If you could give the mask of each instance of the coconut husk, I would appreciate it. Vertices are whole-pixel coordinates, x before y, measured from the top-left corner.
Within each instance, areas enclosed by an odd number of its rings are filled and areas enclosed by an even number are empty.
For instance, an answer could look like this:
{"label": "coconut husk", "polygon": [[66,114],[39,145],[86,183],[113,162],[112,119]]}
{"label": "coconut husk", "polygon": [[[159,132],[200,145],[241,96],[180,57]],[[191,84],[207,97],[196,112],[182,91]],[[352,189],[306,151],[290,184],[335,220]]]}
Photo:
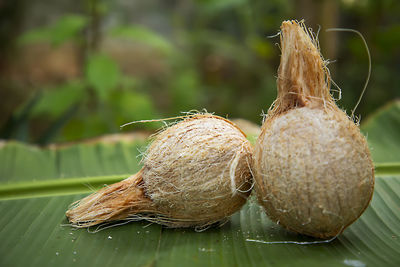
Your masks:
{"label": "coconut husk", "polygon": [[290,230],[315,237],[328,238],[339,234],[362,214],[371,200],[374,186],[374,167],[365,137],[360,132],[359,128],[343,111],[338,108],[329,92],[329,72],[318,48],[318,42],[302,22],[284,21],[281,27],[281,43],[282,51],[281,62],[278,72],[278,97],[266,116],[261,133],[257,141],[254,154],[255,186],[259,201],[271,219]]}
{"label": "coconut husk", "polygon": [[108,186],[73,204],[66,214],[72,225],[76,227],[86,227],[118,220],[128,220],[145,219],[171,227],[203,227],[225,219],[239,209],[245,202],[250,193],[252,181],[251,168],[252,148],[245,135],[238,127],[231,122],[223,118],[209,114],[196,114],[189,117],[157,134],[143,157],[143,167],[140,172],[118,183]]}

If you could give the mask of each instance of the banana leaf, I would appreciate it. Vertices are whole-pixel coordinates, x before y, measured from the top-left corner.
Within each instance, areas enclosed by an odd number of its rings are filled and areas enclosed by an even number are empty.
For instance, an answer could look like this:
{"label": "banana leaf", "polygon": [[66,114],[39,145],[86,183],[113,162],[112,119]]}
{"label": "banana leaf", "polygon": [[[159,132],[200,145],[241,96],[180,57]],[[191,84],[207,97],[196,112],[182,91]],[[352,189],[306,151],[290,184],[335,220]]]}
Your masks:
{"label": "banana leaf", "polygon": [[362,126],[362,130],[367,137],[376,167],[376,185],[373,199],[368,209],[359,219],[335,239],[317,242],[312,238],[289,232],[270,221],[257,203],[254,197],[224,225],[213,227],[201,232],[191,229],[171,229],[144,221],[129,222],[118,226],[75,230],[69,226],[64,214],[70,204],[102,186],[124,179],[140,169],[140,156],[146,145],[144,140],[131,140],[87,142],[64,146],[50,146],[43,148],[16,142],[0,142],[0,262],[1,266],[202,266],[400,266],[400,101],[386,106],[368,119]]}

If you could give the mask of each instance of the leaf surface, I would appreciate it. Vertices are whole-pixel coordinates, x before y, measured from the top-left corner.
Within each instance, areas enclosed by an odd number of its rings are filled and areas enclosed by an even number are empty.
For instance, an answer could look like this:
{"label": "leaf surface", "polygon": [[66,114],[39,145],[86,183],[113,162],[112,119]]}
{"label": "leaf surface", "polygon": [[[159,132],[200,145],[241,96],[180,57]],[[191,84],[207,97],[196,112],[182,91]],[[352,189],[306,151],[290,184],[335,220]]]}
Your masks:
{"label": "leaf surface", "polygon": [[253,198],[223,226],[211,228],[199,233],[191,229],[170,229],[146,222],[131,222],[117,227],[105,228],[97,232],[95,228],[75,230],[68,226],[64,214],[69,205],[103,184],[116,182],[138,171],[140,167],[138,156],[145,146],[145,142],[84,143],[63,147],[40,148],[13,142],[0,144],[0,221],[0,266],[189,266],[376,266],[398,266],[400,262],[400,176],[398,152],[400,141],[398,102],[395,102],[372,117],[362,128],[368,139],[376,165],[377,176],[374,196],[370,206],[360,218],[333,241],[319,244],[297,244],[293,243],[316,241],[311,238],[292,233],[271,222]]}

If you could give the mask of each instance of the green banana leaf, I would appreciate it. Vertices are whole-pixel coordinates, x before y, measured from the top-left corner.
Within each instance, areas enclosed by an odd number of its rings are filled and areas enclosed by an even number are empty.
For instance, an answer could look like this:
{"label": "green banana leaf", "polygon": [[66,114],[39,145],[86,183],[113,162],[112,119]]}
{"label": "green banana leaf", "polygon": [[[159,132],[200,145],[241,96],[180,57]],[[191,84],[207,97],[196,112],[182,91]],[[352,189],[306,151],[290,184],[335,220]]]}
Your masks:
{"label": "green banana leaf", "polygon": [[314,239],[286,231],[269,220],[253,198],[223,226],[211,228],[201,232],[190,229],[170,229],[143,221],[127,223],[116,227],[105,228],[74,229],[69,226],[64,214],[69,205],[99,187],[121,180],[138,171],[140,167],[140,153],[146,145],[143,140],[110,142],[103,141],[77,144],[61,147],[53,146],[42,148],[15,142],[4,142],[0,144],[0,266],[201,266],[400,266],[400,102],[394,102],[376,113],[366,121],[362,128],[368,139],[376,166],[376,185],[373,200],[364,214],[342,234],[333,240],[311,243]]}

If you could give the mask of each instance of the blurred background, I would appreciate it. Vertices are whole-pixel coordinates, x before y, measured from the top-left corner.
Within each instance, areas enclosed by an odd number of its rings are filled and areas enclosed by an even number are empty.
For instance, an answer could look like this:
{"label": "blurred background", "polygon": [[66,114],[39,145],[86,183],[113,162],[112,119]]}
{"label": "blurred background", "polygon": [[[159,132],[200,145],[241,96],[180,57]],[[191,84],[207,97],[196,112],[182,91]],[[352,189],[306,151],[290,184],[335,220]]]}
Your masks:
{"label": "blurred background", "polygon": [[[298,0],[116,0],[112,1],[92,0],[2,0],[0,6],[0,139],[10,139],[39,144],[72,141],[106,134],[122,132],[118,126],[129,121],[177,116],[186,111],[204,109],[229,118],[242,118],[260,124],[262,111],[266,112],[276,96],[276,75],[280,57],[279,37],[267,38],[277,33],[282,21],[288,19],[305,19],[306,25],[319,32],[320,46],[325,59],[332,61],[329,66],[333,80],[342,89],[342,98],[337,104],[349,113],[354,106],[362,90],[368,70],[367,52],[361,40],[356,34],[344,32],[325,32],[327,28],[340,27],[359,30],[366,38],[372,57],[372,76],[366,93],[356,113],[363,119],[383,105],[400,96],[400,0]],[[158,122],[132,125],[123,131],[140,130],[150,131],[161,126]]]}

